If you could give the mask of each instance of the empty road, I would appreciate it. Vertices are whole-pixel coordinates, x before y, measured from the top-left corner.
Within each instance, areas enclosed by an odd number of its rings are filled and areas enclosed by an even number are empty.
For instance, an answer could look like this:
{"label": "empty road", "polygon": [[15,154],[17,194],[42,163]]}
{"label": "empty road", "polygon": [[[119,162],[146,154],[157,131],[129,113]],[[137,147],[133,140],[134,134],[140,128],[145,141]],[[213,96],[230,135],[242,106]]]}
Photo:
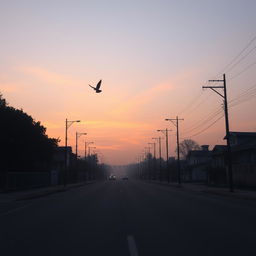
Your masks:
{"label": "empty road", "polygon": [[0,212],[0,254],[4,256],[12,255],[41,256],[89,255],[148,256],[168,255],[172,256],[187,255],[205,256],[210,255],[256,255],[256,202],[252,201],[233,199],[199,193],[185,191],[181,189],[137,181],[116,180],[96,183],[64,192],[51,195],[46,197],[18,202]]}

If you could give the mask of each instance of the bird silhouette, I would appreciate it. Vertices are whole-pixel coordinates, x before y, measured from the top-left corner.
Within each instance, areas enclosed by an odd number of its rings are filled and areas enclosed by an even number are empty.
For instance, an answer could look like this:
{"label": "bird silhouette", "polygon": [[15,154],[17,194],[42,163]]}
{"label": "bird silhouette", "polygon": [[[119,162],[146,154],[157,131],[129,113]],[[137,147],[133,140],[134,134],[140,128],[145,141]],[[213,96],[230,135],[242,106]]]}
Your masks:
{"label": "bird silhouette", "polygon": [[102,80],[100,80],[96,86],[97,87],[94,87],[90,85],[88,85],[96,91],[96,93],[99,93],[103,91],[101,90],[100,89],[100,88]]}

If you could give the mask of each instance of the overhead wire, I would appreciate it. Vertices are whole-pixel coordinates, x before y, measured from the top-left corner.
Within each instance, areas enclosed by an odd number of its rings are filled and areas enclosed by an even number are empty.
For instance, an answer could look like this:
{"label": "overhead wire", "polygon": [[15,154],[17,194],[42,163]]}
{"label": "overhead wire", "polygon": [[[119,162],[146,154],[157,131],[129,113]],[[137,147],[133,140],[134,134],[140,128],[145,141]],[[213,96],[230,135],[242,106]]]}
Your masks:
{"label": "overhead wire", "polygon": [[188,116],[193,112],[199,107],[206,101],[209,100],[210,97],[212,97],[212,94],[208,95],[210,96],[204,98],[200,101],[193,107],[191,108],[189,112],[188,112],[186,116]]}
{"label": "overhead wire", "polygon": [[208,126],[205,128],[194,134],[190,136],[185,137],[187,138],[191,138],[196,136],[202,133],[207,130],[211,127],[221,119],[224,117],[224,114],[223,114],[219,117],[213,122]]}
{"label": "overhead wire", "polygon": [[[229,106],[229,108],[232,108],[253,98],[256,96],[256,84],[254,84],[254,85],[244,91],[235,98],[231,100],[228,102]],[[212,113],[209,114],[203,118],[198,122],[196,126],[193,126],[188,130],[183,131],[181,135],[186,134],[191,132],[202,126],[204,126],[209,123],[212,119],[219,115],[223,111],[222,108],[218,108],[217,110]],[[203,129],[199,134],[211,127],[211,125]],[[192,135],[190,136],[194,136],[196,135]]]}
{"label": "overhead wire", "polygon": [[229,81],[230,81],[238,77],[245,72],[255,65],[256,65],[256,62],[254,62],[252,63],[244,68],[244,69],[235,75],[230,78]]}
{"label": "overhead wire", "polygon": [[256,49],[256,46],[254,47],[245,55],[236,62],[229,68],[224,72],[228,73],[229,72],[235,67],[242,61],[251,53]]}
{"label": "overhead wire", "polygon": [[245,90],[240,94],[228,102],[231,106],[232,105],[236,104],[242,101],[246,101],[246,100],[251,98],[255,96],[254,95],[256,91],[256,84],[254,84],[254,85]]}
{"label": "overhead wire", "polygon": [[186,134],[199,128],[200,127],[207,125],[211,120],[212,122],[212,119],[221,114],[222,110],[223,112],[222,108],[219,107],[218,110],[212,113],[205,118],[201,119],[198,123],[197,121],[197,125],[190,127],[190,129],[188,130],[182,131],[182,134]]}
{"label": "overhead wire", "polygon": [[[191,133],[190,132],[208,124],[210,121],[216,117],[219,117],[212,122],[206,127],[192,135],[187,137],[189,138],[194,137],[202,133],[207,130],[220,120],[225,115],[218,116],[222,113],[222,108],[218,108],[218,109],[208,115],[197,122],[197,124],[193,126],[188,130],[181,134]],[[242,50],[223,68],[221,73],[226,73],[232,70],[248,56],[256,49],[256,45],[252,48],[244,55],[243,55],[246,51],[253,43],[256,39],[255,35]],[[231,108],[249,100],[256,95],[256,90],[254,89],[255,85],[246,90],[235,98],[228,102],[230,108]],[[208,98],[203,99],[202,101],[198,102],[202,95],[200,92],[199,96],[196,96],[179,114],[187,112],[187,115],[191,113],[205,102]],[[248,70],[256,64],[256,61],[247,66],[241,71],[233,76],[230,80],[232,80],[236,78]]]}
{"label": "overhead wire", "polygon": [[177,114],[180,115],[184,113],[192,106],[193,106],[196,101],[197,100],[202,96],[203,92],[204,91],[200,91],[200,93],[195,96],[186,106],[182,111]]}
{"label": "overhead wire", "polygon": [[222,69],[222,72],[220,72],[221,74],[228,71],[225,70],[229,68],[229,66],[230,66],[246,51],[256,39],[256,36],[254,36],[241,51]]}

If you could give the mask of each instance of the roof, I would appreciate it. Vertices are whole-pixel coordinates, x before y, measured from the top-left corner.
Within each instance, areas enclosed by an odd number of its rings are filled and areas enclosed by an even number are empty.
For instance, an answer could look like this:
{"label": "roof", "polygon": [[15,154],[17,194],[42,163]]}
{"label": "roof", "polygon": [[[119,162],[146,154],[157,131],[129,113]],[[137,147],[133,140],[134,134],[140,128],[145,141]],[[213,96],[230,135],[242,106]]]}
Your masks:
{"label": "roof", "polygon": [[188,157],[192,157],[190,156],[197,157],[206,157],[210,155],[210,151],[200,150],[192,150],[191,152],[190,150],[187,156]]}
{"label": "roof", "polygon": [[[236,132],[230,131],[230,135],[240,136],[249,137],[256,137],[256,132]],[[226,139],[226,136],[223,138]]]}
{"label": "roof", "polygon": [[241,151],[245,150],[256,149],[256,143],[255,141],[251,141],[249,142],[237,145],[232,146],[231,149],[233,151]]}
{"label": "roof", "polygon": [[212,152],[218,152],[216,151],[221,152],[225,151],[227,146],[225,145],[215,145],[213,149],[212,148]]}

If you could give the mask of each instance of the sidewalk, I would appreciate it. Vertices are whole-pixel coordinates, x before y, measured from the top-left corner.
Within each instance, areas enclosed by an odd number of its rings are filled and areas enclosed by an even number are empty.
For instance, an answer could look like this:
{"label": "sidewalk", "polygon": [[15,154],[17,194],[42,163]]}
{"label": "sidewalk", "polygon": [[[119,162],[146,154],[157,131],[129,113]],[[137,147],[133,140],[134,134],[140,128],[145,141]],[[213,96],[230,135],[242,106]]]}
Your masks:
{"label": "sidewalk", "polygon": [[29,190],[18,191],[8,192],[4,192],[0,193],[0,204],[2,203],[6,203],[15,201],[31,199],[40,197],[52,194],[66,191],[70,189],[90,184],[94,183],[94,181],[89,181],[85,182],[77,183],[73,184],[69,184],[64,187],[63,185],[59,185],[55,186],[38,188]]}
{"label": "sidewalk", "polygon": [[148,181],[150,182],[167,186],[169,186],[188,191],[195,192],[205,193],[222,196],[235,198],[239,199],[256,200],[256,191],[252,190],[248,190],[234,189],[234,192],[229,192],[229,188],[225,188],[213,187],[202,184],[194,183],[182,183],[180,186],[176,183],[172,183],[156,181]]}

